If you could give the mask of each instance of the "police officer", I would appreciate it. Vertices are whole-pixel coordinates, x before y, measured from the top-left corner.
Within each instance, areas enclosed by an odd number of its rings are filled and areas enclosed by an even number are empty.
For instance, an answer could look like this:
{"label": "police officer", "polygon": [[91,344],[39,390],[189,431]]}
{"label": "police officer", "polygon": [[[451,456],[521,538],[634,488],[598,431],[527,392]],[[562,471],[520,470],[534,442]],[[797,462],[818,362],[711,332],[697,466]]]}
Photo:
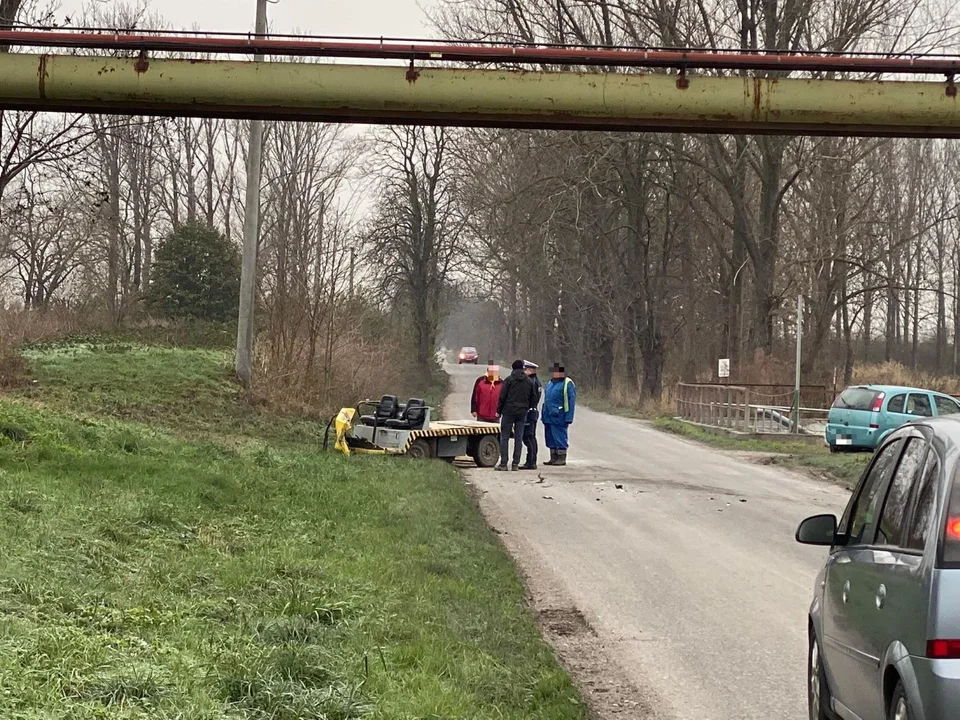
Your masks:
{"label": "police officer", "polygon": [[533,382],[536,394],[536,405],[529,410],[524,431],[523,442],[527,452],[526,463],[521,466],[521,470],[537,470],[538,444],[536,434],[539,412],[538,408],[542,395],[542,385],[537,375],[538,365],[530,361],[524,360],[524,372]]}

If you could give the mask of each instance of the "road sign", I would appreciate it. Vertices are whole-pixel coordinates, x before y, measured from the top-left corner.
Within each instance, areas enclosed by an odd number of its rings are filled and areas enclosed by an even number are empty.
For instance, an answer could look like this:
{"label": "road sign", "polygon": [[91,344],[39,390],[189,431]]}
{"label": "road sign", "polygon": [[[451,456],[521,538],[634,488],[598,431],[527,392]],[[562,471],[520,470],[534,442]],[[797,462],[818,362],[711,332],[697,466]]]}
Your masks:
{"label": "road sign", "polygon": [[718,365],[718,376],[721,378],[728,378],[730,375],[730,359],[720,359]]}

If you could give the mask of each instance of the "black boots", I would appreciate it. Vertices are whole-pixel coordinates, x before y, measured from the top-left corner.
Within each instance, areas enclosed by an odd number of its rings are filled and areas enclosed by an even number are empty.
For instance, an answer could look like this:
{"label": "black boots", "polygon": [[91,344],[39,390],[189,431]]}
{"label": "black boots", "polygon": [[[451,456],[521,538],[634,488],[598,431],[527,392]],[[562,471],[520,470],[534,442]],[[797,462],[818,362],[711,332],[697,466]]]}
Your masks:
{"label": "black boots", "polygon": [[550,453],[551,457],[549,461],[545,462],[544,465],[555,466],[565,466],[566,464],[567,450],[562,450],[550,449]]}

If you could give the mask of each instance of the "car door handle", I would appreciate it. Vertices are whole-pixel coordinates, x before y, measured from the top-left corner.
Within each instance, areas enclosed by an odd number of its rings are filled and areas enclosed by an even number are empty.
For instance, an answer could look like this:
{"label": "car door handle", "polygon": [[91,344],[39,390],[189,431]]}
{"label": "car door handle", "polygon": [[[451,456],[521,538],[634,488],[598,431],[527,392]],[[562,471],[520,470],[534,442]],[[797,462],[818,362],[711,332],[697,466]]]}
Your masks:
{"label": "car door handle", "polygon": [[846,581],[843,586],[842,593],[842,601],[845,605],[848,601],[850,586],[850,582]]}
{"label": "car door handle", "polygon": [[886,590],[885,585],[881,584],[877,590],[876,599],[876,603],[877,609],[882,609],[883,607],[886,596]]}

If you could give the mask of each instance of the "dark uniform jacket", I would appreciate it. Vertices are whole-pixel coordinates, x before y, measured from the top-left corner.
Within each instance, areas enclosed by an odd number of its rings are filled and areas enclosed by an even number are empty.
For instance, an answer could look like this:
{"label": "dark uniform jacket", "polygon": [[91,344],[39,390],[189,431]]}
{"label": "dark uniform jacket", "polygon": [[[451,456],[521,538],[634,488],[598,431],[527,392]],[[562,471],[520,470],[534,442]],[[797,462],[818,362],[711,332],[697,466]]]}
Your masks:
{"label": "dark uniform jacket", "polygon": [[498,412],[502,416],[526,416],[529,409],[536,407],[539,399],[534,383],[522,370],[514,370],[509,377],[505,379],[501,387]]}

